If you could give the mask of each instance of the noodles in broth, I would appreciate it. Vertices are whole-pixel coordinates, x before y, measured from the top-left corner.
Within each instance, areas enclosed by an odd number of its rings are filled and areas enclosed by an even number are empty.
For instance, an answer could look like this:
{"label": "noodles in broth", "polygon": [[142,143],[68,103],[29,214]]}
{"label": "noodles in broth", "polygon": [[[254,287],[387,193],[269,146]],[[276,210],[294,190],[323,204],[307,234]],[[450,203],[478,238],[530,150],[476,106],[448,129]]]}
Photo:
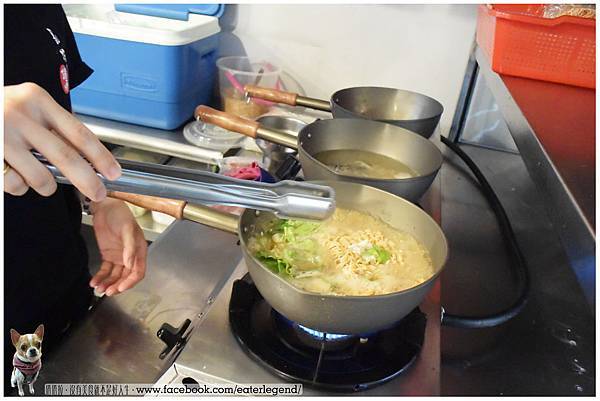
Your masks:
{"label": "noodles in broth", "polygon": [[434,273],[432,262],[428,251],[418,240],[408,233],[397,230],[379,219],[365,213],[341,208],[337,208],[332,217],[321,223],[295,220],[275,220],[268,223],[249,239],[248,248],[264,265],[282,276],[300,289],[320,294],[365,296],[386,294],[414,287],[430,278]]}

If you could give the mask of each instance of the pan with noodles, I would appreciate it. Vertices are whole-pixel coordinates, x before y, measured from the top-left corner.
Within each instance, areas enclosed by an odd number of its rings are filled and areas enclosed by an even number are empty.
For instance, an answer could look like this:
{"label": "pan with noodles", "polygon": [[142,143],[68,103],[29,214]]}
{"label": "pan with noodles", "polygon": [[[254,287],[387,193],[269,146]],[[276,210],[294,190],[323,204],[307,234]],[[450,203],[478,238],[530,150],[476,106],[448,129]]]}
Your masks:
{"label": "pan with noodles", "polygon": [[[448,253],[447,241],[441,229],[429,215],[409,201],[379,189],[360,184],[337,181],[319,181],[333,188],[336,194],[336,211],[330,220],[317,223],[279,220],[269,213],[246,211],[240,220],[240,238],[248,271],[261,294],[273,308],[290,320],[319,331],[343,334],[365,334],[386,328],[399,321],[421,303],[434,284],[445,264]],[[287,241],[288,245],[276,247],[267,241]]]}
{"label": "pan with noodles", "polygon": [[240,217],[198,205],[189,205],[184,202],[122,193],[110,195],[145,208],[158,211],[237,234],[248,270],[259,292],[272,307],[287,318],[309,328],[330,333],[349,334],[365,334],[391,326],[403,318],[422,302],[440,273],[446,261],[448,250],[444,234],[435,221],[417,206],[404,199],[379,189],[361,184],[338,181],[319,181],[335,190],[337,210],[330,220],[319,222],[281,220],[269,213],[246,209]]}

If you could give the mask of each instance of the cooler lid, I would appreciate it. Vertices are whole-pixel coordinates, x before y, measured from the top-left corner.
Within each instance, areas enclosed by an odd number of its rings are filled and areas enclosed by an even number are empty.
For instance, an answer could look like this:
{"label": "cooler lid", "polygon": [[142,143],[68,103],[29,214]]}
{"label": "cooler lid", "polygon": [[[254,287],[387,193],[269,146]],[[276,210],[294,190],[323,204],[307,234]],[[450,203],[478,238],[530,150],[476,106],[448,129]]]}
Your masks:
{"label": "cooler lid", "polygon": [[115,4],[116,11],[159,17],[182,20],[187,21],[190,13],[219,17],[223,14],[225,6],[224,4]]}
{"label": "cooler lid", "polygon": [[[73,32],[80,34],[92,35],[100,37],[167,46],[177,46],[191,43],[219,33],[220,29],[217,17],[190,12],[189,8],[185,19],[160,17],[135,13],[116,11],[112,4],[88,4],[78,5],[64,4],[64,9]],[[181,9],[178,15],[183,15]]]}

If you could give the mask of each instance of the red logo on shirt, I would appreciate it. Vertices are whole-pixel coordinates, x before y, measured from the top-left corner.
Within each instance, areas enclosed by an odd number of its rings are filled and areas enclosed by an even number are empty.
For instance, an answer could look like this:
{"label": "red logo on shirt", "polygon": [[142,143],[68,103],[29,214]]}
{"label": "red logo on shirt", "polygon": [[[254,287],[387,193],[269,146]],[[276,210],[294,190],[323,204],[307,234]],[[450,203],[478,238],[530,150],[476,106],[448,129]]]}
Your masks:
{"label": "red logo on shirt", "polygon": [[63,64],[61,64],[59,70],[59,76],[61,85],[63,90],[65,94],[69,94],[69,78],[68,71],[67,67]]}

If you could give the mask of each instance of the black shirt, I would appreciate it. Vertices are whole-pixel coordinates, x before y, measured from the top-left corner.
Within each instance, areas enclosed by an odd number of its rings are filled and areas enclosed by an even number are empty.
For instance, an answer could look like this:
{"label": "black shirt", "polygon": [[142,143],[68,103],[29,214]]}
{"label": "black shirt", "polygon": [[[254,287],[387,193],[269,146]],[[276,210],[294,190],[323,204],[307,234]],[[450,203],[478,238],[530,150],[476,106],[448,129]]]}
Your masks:
{"label": "black shirt", "polygon": [[[73,187],[60,185],[56,193],[49,197],[42,197],[31,189],[23,196],[4,195],[4,246],[5,251],[4,280],[5,351],[10,358],[14,352],[7,337],[9,328],[14,328],[21,333],[32,333],[40,322],[46,325],[44,347],[57,339],[68,322],[86,309],[90,294],[86,247],[80,233],[81,215],[80,203]],[[71,107],[64,71],[68,71],[68,79],[70,90],[83,81],[93,72],[80,58],[71,29],[60,5],[4,5],[4,86],[27,82],[34,82],[44,88],[61,106],[70,111]],[[61,68],[64,76],[61,82]]]}

